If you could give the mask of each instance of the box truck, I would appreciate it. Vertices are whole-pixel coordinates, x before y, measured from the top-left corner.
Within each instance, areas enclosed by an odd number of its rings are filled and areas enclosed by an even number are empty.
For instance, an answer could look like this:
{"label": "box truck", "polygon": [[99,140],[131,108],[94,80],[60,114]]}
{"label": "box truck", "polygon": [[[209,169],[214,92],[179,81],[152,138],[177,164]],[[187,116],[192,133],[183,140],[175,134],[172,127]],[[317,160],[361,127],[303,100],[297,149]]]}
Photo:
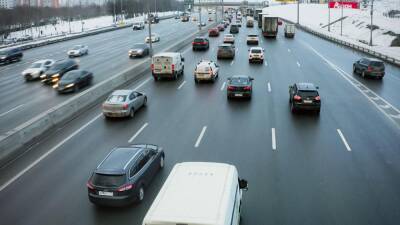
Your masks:
{"label": "box truck", "polygon": [[271,37],[276,38],[278,31],[278,17],[271,16],[267,15],[263,15],[262,18],[262,33],[264,37]]}

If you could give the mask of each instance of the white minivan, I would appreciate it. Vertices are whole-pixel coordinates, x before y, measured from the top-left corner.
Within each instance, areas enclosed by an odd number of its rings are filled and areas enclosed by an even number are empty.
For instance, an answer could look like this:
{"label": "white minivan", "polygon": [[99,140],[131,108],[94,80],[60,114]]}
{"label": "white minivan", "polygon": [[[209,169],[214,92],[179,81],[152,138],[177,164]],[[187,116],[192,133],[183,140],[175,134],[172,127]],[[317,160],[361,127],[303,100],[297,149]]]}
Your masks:
{"label": "white minivan", "polygon": [[236,167],[232,165],[221,163],[199,162],[184,162],[175,165],[144,218],[142,225],[174,225],[178,224],[187,225],[197,225],[201,224],[214,225],[239,225],[240,221],[240,209],[242,201],[242,190],[247,190],[247,181],[239,178]]}
{"label": "white minivan", "polygon": [[165,53],[160,53],[153,56],[152,59],[151,70],[155,81],[157,81],[162,78],[168,78],[177,79],[179,75],[183,75],[184,73],[184,59],[181,53],[175,52],[163,52]]}

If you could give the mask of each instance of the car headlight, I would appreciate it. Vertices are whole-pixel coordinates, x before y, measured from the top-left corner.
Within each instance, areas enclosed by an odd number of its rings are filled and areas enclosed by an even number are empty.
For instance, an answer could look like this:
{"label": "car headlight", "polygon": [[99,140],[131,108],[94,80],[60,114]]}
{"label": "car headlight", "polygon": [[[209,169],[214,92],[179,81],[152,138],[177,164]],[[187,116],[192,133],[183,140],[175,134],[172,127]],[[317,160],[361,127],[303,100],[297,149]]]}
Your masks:
{"label": "car headlight", "polygon": [[56,82],[60,79],[58,78],[54,78],[53,77],[52,82]]}
{"label": "car headlight", "polygon": [[52,86],[54,89],[58,87],[58,84],[55,84]]}
{"label": "car headlight", "polygon": [[55,74],[50,77],[55,78],[59,77],[59,74],[58,73],[56,74]]}
{"label": "car headlight", "polygon": [[42,79],[46,78],[46,75],[44,74],[39,77]]}
{"label": "car headlight", "polygon": [[69,88],[74,86],[74,83],[72,83],[67,85],[64,87]]}

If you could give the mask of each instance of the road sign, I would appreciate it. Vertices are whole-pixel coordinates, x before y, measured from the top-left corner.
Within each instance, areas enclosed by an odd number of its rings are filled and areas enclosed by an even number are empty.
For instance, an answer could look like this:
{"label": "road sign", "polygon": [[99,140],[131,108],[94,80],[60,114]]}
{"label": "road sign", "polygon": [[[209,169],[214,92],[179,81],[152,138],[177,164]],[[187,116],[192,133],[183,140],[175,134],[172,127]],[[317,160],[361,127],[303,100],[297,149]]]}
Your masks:
{"label": "road sign", "polygon": [[346,8],[359,9],[359,2],[353,1],[354,2],[344,1],[330,1],[328,5],[329,8]]}

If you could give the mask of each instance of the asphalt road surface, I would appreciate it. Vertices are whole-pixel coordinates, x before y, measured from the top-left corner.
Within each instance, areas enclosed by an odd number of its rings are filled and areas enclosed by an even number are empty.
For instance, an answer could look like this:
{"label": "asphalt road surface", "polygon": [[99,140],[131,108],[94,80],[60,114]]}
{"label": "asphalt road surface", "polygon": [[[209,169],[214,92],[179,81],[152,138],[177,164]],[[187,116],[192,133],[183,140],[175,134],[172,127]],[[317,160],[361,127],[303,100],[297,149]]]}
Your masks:
{"label": "asphalt road surface", "polygon": [[[353,79],[359,80],[378,95],[395,107],[400,107],[400,97],[396,88],[400,86],[400,70],[387,64],[387,74],[383,81],[362,79],[351,74],[352,64],[361,54],[299,31],[294,39],[285,39],[281,31],[276,40],[261,38],[260,46],[265,47],[266,61],[261,65],[248,65],[248,47],[245,42],[246,33],[260,33],[259,29],[242,27],[236,38],[237,53],[234,60],[217,60],[220,67],[220,78],[214,83],[203,83],[196,85],[193,78],[194,66],[202,59],[216,60],[216,50],[223,37],[210,38],[211,46],[207,52],[192,52],[190,45],[182,51],[185,58],[185,76],[176,81],[154,82],[150,73],[128,87],[147,93],[149,105],[137,112],[134,119],[105,120],[101,114],[101,105],[96,105],[45,140],[32,147],[30,151],[0,171],[0,212],[1,224],[10,225],[82,224],[89,225],[129,224],[139,225],[174,164],[185,161],[210,161],[231,163],[237,167],[241,177],[249,181],[249,190],[244,192],[242,210],[242,225],[311,224],[374,224],[387,225],[400,224],[400,130],[397,124],[376,105],[340,72],[340,68]],[[86,182],[90,174],[113,147],[126,145],[135,134],[134,143],[153,143],[163,147],[166,155],[165,168],[159,173],[146,191],[144,203],[121,208],[103,208],[92,205],[87,198]],[[320,116],[304,113],[294,115],[289,111],[288,86],[299,81],[312,82],[319,86],[322,103]],[[252,101],[227,101],[225,83],[227,77],[236,74],[252,75],[254,79]],[[196,148],[195,144],[205,126],[206,130]],[[101,69],[103,65],[96,64],[93,69]],[[121,54],[125,54],[125,48],[121,47]]]}
{"label": "asphalt road surface", "polygon": [[[84,44],[89,46],[89,55],[75,58],[78,62],[81,68],[93,72],[94,76],[93,84],[98,83],[111,76],[145,60],[144,58],[129,59],[128,54],[128,50],[136,43],[144,43],[145,36],[148,36],[148,30],[146,25],[146,29],[138,31],[133,31],[129,28],[100,34],[72,40],[24,51],[24,56],[21,62],[0,66],[0,135],[5,133],[66,100],[76,94],[70,94],[60,95],[50,86],[44,85],[39,81],[26,82],[21,73],[24,70],[34,61],[41,59],[49,58],[59,60],[67,58],[67,51],[75,45],[80,44]],[[152,32],[159,34],[161,41],[152,44],[156,53],[197,30],[195,22],[184,23],[179,20],[172,19],[161,20],[160,23],[152,25]]]}

